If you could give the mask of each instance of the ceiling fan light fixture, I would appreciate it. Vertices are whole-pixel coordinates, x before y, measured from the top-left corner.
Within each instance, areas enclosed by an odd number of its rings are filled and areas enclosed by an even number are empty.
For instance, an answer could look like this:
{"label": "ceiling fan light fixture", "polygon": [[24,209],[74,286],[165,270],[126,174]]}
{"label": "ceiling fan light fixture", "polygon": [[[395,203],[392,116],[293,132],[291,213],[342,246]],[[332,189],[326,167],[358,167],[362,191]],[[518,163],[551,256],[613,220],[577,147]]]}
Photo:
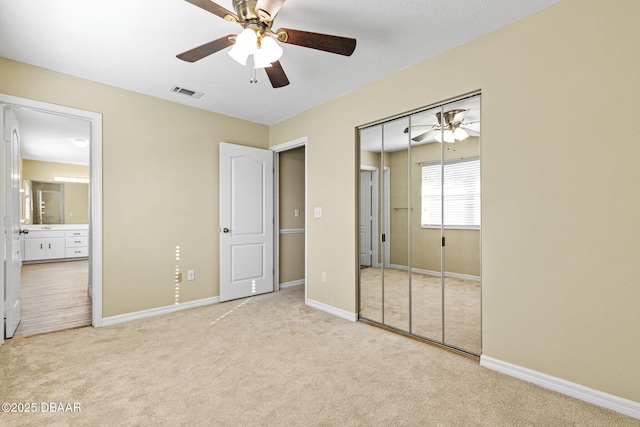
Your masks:
{"label": "ceiling fan light fixture", "polygon": [[449,129],[445,129],[444,131],[436,133],[435,137],[434,137],[437,142],[441,142],[452,143],[462,141],[469,137],[469,134],[463,129],[459,128],[455,128],[454,130]]}
{"label": "ceiling fan light fixture", "polygon": [[263,36],[261,43],[261,47],[258,51],[263,51],[266,59],[270,63],[277,61],[282,57],[283,53],[283,49],[278,44],[275,39],[269,36]]}
{"label": "ceiling fan light fixture", "polygon": [[246,65],[246,61],[249,55],[254,54],[257,50],[257,42],[258,40],[256,32],[250,28],[245,28],[236,38],[235,44],[229,52],[228,52],[231,57],[242,65]]}
{"label": "ceiling fan light fixture", "polygon": [[449,143],[454,143],[456,140],[454,134],[451,130],[445,130],[444,132],[443,139],[444,137],[444,142]]}
{"label": "ceiling fan light fixture", "polygon": [[462,141],[469,137],[469,134],[463,129],[459,127],[454,130],[453,135],[456,141]]}
{"label": "ceiling fan light fixture", "polygon": [[448,143],[452,143],[456,142],[456,139],[453,132],[452,131],[447,129],[442,132],[438,132],[435,136],[435,140],[440,143],[444,141],[444,142]]}
{"label": "ceiling fan light fixture", "polygon": [[89,146],[89,141],[85,139],[81,138],[76,138],[72,140],[73,145],[79,148],[85,148]]}
{"label": "ceiling fan light fixture", "polygon": [[254,68],[262,68],[271,67],[271,62],[273,61],[269,61],[266,56],[265,52],[263,52],[263,49],[258,49],[254,55],[253,60],[254,58]]}
{"label": "ceiling fan light fixture", "polygon": [[248,54],[244,54],[241,52],[232,48],[228,53],[233,59],[242,65],[246,65],[247,57],[248,59]]}
{"label": "ceiling fan light fixture", "polygon": [[262,39],[260,48],[255,52],[254,57],[254,68],[261,68],[270,67],[272,63],[278,61],[281,57],[283,53],[283,50],[272,37],[265,35]]}

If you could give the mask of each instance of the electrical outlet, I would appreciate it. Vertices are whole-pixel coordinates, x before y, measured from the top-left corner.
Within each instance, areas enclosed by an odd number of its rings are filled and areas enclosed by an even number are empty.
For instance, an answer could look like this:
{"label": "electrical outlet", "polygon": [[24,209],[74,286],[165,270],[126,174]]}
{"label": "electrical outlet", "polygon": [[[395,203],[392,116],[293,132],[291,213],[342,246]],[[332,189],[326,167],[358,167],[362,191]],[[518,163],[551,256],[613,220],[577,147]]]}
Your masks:
{"label": "electrical outlet", "polygon": [[300,215],[300,209],[296,209],[298,208],[294,209],[294,217],[299,217]]}
{"label": "electrical outlet", "polygon": [[192,281],[195,280],[195,270],[188,270],[188,281]]}
{"label": "electrical outlet", "polygon": [[322,283],[326,283],[327,281],[326,272],[322,272],[321,275],[321,279]]}

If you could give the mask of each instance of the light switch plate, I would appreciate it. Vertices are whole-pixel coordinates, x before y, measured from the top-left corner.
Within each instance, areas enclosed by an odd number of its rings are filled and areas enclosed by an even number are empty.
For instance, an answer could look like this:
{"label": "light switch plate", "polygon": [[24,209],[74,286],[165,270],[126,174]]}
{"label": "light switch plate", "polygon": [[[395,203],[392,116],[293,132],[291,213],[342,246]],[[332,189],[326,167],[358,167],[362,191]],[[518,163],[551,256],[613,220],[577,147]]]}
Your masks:
{"label": "light switch plate", "polygon": [[321,218],[322,216],[322,208],[320,207],[315,207],[314,214],[315,218]]}

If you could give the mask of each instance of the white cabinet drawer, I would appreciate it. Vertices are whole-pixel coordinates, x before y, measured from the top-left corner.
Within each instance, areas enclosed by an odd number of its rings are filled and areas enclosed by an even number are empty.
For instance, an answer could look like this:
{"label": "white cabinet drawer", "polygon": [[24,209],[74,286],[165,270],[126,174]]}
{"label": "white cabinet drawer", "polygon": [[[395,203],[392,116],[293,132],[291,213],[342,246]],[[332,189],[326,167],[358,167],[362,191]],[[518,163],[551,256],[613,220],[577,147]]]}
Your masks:
{"label": "white cabinet drawer", "polygon": [[66,258],[85,257],[89,256],[88,255],[88,247],[79,247],[73,248],[67,247],[66,250]]}
{"label": "white cabinet drawer", "polygon": [[38,230],[32,230],[30,229],[28,234],[24,234],[24,239],[30,239],[53,238],[62,238],[66,237],[65,231],[60,231]]}
{"label": "white cabinet drawer", "polygon": [[67,231],[66,233],[66,237],[68,238],[75,237],[88,237],[88,230],[75,230],[71,231]]}
{"label": "white cabinet drawer", "polygon": [[88,246],[88,237],[67,237],[66,240],[66,248],[86,247]]}

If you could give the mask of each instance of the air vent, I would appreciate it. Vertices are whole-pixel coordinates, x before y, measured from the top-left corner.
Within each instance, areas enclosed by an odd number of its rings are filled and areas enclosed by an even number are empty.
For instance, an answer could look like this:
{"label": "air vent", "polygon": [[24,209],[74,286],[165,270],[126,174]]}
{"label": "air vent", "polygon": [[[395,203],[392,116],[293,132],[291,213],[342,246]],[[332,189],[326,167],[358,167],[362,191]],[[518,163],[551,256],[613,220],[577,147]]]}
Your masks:
{"label": "air vent", "polygon": [[178,93],[194,98],[198,99],[202,97],[205,93],[195,91],[181,87],[175,86],[170,90],[173,92]]}

